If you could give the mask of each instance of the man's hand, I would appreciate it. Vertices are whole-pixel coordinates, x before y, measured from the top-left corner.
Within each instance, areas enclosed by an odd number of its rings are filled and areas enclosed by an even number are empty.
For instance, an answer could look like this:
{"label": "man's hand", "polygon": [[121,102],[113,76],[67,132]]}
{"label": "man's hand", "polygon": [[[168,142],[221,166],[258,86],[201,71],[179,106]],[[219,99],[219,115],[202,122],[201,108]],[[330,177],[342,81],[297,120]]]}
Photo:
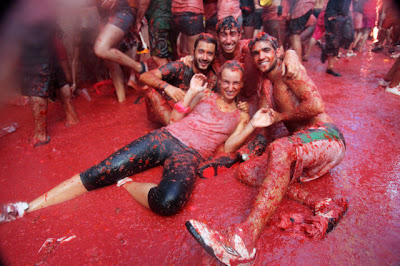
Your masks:
{"label": "man's hand", "polygon": [[284,76],[287,78],[292,79],[296,79],[299,75],[301,71],[305,71],[305,68],[301,63],[295,51],[293,50],[289,50],[285,52],[285,54],[282,65],[282,76]]}
{"label": "man's hand", "polygon": [[164,91],[173,101],[177,102],[183,99],[185,95],[185,92],[182,90],[178,88],[171,85],[168,85],[164,90]]}
{"label": "man's hand", "polygon": [[191,67],[192,65],[193,60],[193,56],[189,55],[186,56],[179,59],[179,60],[185,64],[187,66]]}
{"label": "man's hand", "polygon": [[248,102],[239,101],[237,105],[238,109],[242,111],[242,112],[249,113],[250,108]]}

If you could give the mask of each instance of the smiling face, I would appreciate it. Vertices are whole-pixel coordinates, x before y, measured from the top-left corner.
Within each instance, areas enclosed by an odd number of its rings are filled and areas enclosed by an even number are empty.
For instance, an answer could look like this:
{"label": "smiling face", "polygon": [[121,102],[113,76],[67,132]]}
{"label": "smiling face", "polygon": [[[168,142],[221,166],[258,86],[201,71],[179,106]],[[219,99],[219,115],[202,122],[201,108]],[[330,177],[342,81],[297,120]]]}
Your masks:
{"label": "smiling face", "polygon": [[241,38],[241,33],[239,29],[235,27],[231,27],[233,28],[226,28],[222,30],[218,33],[218,38],[219,44],[224,52],[229,54],[233,53],[236,49],[239,41]]}
{"label": "smiling face", "polygon": [[234,70],[227,68],[225,68],[221,71],[219,81],[219,86],[221,91],[221,95],[228,101],[234,101],[243,86],[242,75],[244,74],[238,70]]}
{"label": "smiling face", "polygon": [[215,57],[215,44],[206,42],[207,41],[200,41],[197,45],[197,46],[194,52],[194,64],[197,69],[201,71],[203,71],[207,70],[214,59]]}
{"label": "smiling face", "polygon": [[254,44],[254,45],[251,52],[253,57],[254,62],[258,68],[262,73],[268,73],[272,71],[276,66],[278,61],[277,50],[278,49],[275,50],[272,45],[269,41],[259,41]]}

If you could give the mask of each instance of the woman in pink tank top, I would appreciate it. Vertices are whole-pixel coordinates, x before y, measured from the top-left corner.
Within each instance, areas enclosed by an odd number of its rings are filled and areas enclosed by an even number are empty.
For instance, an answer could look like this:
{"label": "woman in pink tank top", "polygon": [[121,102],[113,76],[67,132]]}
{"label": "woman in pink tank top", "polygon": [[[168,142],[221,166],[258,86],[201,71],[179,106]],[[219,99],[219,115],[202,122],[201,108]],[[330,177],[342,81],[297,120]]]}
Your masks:
{"label": "woman in pink tank top", "polygon": [[[242,133],[248,126],[249,117],[247,113],[248,106],[244,103],[237,103],[236,98],[243,85],[243,67],[236,61],[228,61],[222,67],[219,78],[220,93],[212,93],[206,90],[207,84],[207,78],[202,74],[197,74],[193,76],[188,90],[182,101],[176,103],[172,116],[174,123],[155,131],[151,132],[127,145],[98,164],[72,177],[30,203],[21,202],[0,206],[0,221],[10,221],[22,216],[27,213],[72,199],[91,190],[117,183],[125,188],[138,202],[159,215],[168,216],[178,213],[184,206],[192,193],[195,183],[199,164],[212,154],[219,145],[224,143],[224,150],[231,153],[240,146],[246,140]],[[159,165],[164,165],[162,178],[159,184],[134,182],[128,177]]]}

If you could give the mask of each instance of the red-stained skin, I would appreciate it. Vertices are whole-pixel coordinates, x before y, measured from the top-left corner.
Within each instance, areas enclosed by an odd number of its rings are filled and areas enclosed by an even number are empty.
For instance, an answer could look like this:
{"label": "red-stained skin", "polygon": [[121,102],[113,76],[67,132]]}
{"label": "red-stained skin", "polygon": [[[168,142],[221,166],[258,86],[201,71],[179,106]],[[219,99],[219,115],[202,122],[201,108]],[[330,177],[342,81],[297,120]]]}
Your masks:
{"label": "red-stained skin", "polygon": [[[308,73],[316,84],[325,103],[325,107],[346,138],[347,150],[343,162],[321,178],[300,186],[317,196],[323,197],[337,195],[345,196],[349,201],[349,209],[333,231],[320,240],[311,240],[303,232],[285,231],[277,227],[282,215],[296,213],[310,216],[311,210],[307,207],[284,198],[270,220],[271,226],[266,227],[257,244],[257,257],[254,265],[317,265],[324,264],[341,265],[398,264],[400,251],[399,196],[400,191],[398,159],[400,123],[398,123],[399,97],[386,93],[377,84],[377,79],[384,76],[394,61],[384,54],[364,53],[345,61],[342,57],[337,66],[343,76],[338,78],[325,74],[325,66],[319,63],[319,50],[315,49],[305,64]],[[28,265],[43,263],[47,265],[73,264],[188,265],[219,265],[195,241],[185,229],[184,224],[186,220],[194,218],[216,227],[225,227],[243,220],[248,213],[258,189],[244,185],[235,179],[233,168],[214,178],[198,179],[191,198],[182,212],[172,217],[163,218],[140,206],[124,189],[113,186],[89,193],[71,201],[31,213],[22,219],[13,222],[0,225],[0,238],[1,262],[7,265]],[[0,127],[16,121],[20,126],[17,131],[0,139],[0,202],[30,201],[71,176],[90,167],[121,147],[159,126],[147,120],[144,102],[134,106],[137,95],[128,89],[126,102],[118,104],[110,91],[98,95],[91,91],[92,103],[78,97],[73,100],[81,121],[75,127],[65,127],[62,107],[56,103],[49,103],[48,130],[52,138],[49,144],[33,149],[28,142],[33,130],[32,114],[29,106],[10,106],[0,111]],[[134,176],[135,181],[159,183],[162,167]],[[76,235],[70,242],[54,243],[38,252],[46,239]]]}
{"label": "red-stained skin", "polygon": [[[252,53],[254,58],[254,62],[265,77],[271,80],[273,84],[273,91],[278,113],[274,114],[275,122],[283,121],[289,130],[293,131],[324,123],[332,122],[332,120],[324,111],[324,105],[315,85],[303,70],[297,80],[282,79],[280,64],[277,56],[277,52],[269,41],[258,41],[252,48]],[[296,157],[296,151],[295,147],[289,139],[280,139],[275,141],[268,146],[268,157],[262,161],[258,160],[259,168],[263,168],[264,164],[267,169],[259,173],[253,173],[257,175],[245,183],[260,183],[263,175],[265,179],[262,181],[258,195],[249,215],[246,219],[244,225],[244,232],[250,235],[253,239],[247,242],[248,248],[252,249],[261,234],[263,229],[283,198],[290,181],[291,173],[291,166]],[[242,175],[243,171],[239,171],[239,178],[242,179],[246,175]],[[288,124],[288,116],[291,120]],[[258,167],[254,164],[254,168]]]}

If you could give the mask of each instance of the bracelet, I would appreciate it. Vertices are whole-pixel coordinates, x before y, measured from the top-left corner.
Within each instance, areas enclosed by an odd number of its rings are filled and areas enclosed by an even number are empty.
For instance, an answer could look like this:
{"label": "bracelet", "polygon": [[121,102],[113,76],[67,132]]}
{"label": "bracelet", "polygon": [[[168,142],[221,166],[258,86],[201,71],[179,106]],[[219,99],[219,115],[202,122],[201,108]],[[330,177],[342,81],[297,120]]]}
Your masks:
{"label": "bracelet", "polygon": [[255,128],[251,120],[249,122],[253,129],[255,129]]}
{"label": "bracelet", "polygon": [[182,102],[178,101],[180,102],[177,102],[174,106],[174,107],[179,113],[183,113],[185,114],[189,112],[190,111],[190,107],[187,107],[183,106]]}
{"label": "bracelet", "polygon": [[142,70],[141,68],[141,71],[138,73],[141,74],[148,71],[148,69],[147,65],[143,62],[139,62],[141,66]]}
{"label": "bracelet", "polygon": [[167,83],[165,83],[162,87],[162,88],[164,91],[169,84]]}

